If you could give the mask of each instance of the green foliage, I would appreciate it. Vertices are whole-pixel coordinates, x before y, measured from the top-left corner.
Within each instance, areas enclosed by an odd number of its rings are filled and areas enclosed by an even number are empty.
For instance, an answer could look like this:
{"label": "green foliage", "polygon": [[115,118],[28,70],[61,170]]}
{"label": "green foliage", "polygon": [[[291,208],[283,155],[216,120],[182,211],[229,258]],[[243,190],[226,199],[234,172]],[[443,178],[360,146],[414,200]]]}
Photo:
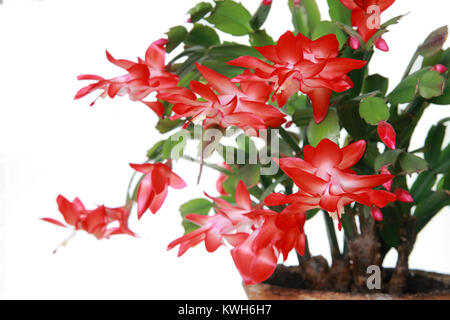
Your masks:
{"label": "green foliage", "polygon": [[186,45],[191,46],[199,46],[208,47],[220,44],[220,39],[217,33],[213,28],[197,23],[194,27],[189,33],[187,37],[184,41]]}
{"label": "green foliage", "polygon": [[168,38],[168,42],[166,48],[166,52],[169,53],[173,51],[180,44],[186,39],[188,33],[186,28],[182,26],[175,26],[177,27],[172,27],[167,34]]}
{"label": "green foliage", "polygon": [[373,125],[377,125],[379,121],[383,121],[388,120],[390,115],[388,107],[384,99],[377,97],[369,97],[362,101],[360,105],[359,112],[361,117],[369,124]]}
{"label": "green foliage", "polygon": [[255,13],[251,18],[250,23],[251,27],[255,30],[259,30],[261,27],[265,22],[268,16],[271,9],[271,5],[264,5],[262,2],[259,7]]}
{"label": "green foliage", "polygon": [[320,141],[326,138],[337,143],[340,136],[340,132],[339,119],[336,110],[329,110],[326,118],[320,123],[316,124],[314,120],[311,120],[309,126],[308,124],[307,133],[308,141],[311,146],[316,147]]}
{"label": "green foliage", "polygon": [[342,4],[339,0],[327,0],[329,8],[329,14],[331,18],[335,21],[342,23],[346,25],[351,26],[351,10],[350,10],[343,5]]}
{"label": "green foliage", "polygon": [[402,152],[399,157],[400,166],[405,173],[410,174],[427,170],[428,168],[428,163],[423,159],[417,156],[410,153],[404,152]]}
{"label": "green foliage", "polygon": [[188,11],[190,15],[190,22],[194,23],[199,21],[209,13],[210,13],[213,7],[210,2],[200,2],[195,6]]}
{"label": "green foliage", "polygon": [[267,34],[268,33],[264,30],[259,30],[252,32],[250,35],[250,42],[253,47],[258,47],[270,45],[274,45],[276,43],[275,42],[271,36]]}
{"label": "green foliage", "polygon": [[429,68],[425,68],[418,71],[407,77],[403,80],[400,83],[387,97],[387,98],[391,104],[395,104],[408,103],[414,100],[415,97],[417,96],[419,83],[421,78],[425,73],[429,72]]}
{"label": "green foliage", "polygon": [[296,33],[301,33],[306,36],[310,36],[313,30],[316,28],[317,24],[321,22],[320,12],[315,1],[316,0],[302,0],[298,6],[294,6],[293,0],[289,0],[289,7],[291,11],[292,17],[292,21]]}
{"label": "green foliage", "polygon": [[429,71],[424,74],[420,79],[418,87],[420,95],[425,99],[429,99],[440,96],[443,94],[445,87],[445,79],[436,71]]}
{"label": "green foliage", "polygon": [[314,28],[312,34],[312,39],[315,40],[326,35],[331,34],[335,34],[339,43],[339,49],[343,49],[342,48],[345,44],[347,40],[347,36],[345,34],[334,22],[328,21],[322,21],[318,23],[317,23]]}
{"label": "green foliage", "polygon": [[388,89],[389,83],[389,79],[386,78],[378,74],[374,74],[369,76],[365,78],[362,89],[362,93],[369,93],[377,91],[380,92],[376,95],[383,98],[386,94]]}
{"label": "green foliage", "polygon": [[235,36],[243,36],[248,34],[252,32],[252,28],[250,24],[251,15],[245,7],[241,4],[231,0],[222,0],[216,2],[216,5],[211,15],[206,19],[209,23],[213,24],[216,28],[226,33],[231,34]]}

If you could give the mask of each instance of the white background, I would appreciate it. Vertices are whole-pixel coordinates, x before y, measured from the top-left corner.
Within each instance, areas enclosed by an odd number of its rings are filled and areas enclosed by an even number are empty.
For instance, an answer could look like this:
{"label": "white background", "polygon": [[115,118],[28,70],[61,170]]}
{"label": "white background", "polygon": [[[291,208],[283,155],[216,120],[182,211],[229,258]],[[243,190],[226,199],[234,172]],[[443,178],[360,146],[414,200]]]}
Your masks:
{"label": "white background", "polygon": [[[125,99],[99,101],[94,108],[88,107],[95,95],[79,101],[72,101],[75,92],[84,84],[75,79],[79,73],[93,73],[107,77],[120,76],[122,71],[106,61],[104,54],[105,47],[116,57],[131,59],[142,56],[150,42],[162,37],[169,28],[187,20],[186,12],[198,1],[190,0],[54,0],[32,1],[5,0],[0,11],[0,298],[54,298],[245,299],[240,278],[227,249],[222,248],[213,254],[207,254],[203,246],[199,246],[178,259],[175,250],[166,253],[167,244],[182,234],[178,209],[180,204],[207,191],[214,193],[217,173],[205,172],[201,186],[196,186],[197,166],[179,161],[174,168],[189,184],[189,188],[181,191],[172,190],[163,208],[154,216],[148,212],[138,224],[133,214],[132,227],[142,238],[117,237],[106,241],[96,241],[93,237],[79,233],[67,247],[52,255],[53,249],[68,235],[69,231],[40,221],[40,217],[60,218],[55,201],[59,193],[71,198],[78,196],[88,205],[103,204],[110,206],[122,206],[129,176],[132,172],[127,163],[143,161],[147,149],[160,138],[154,127],[157,117],[144,106]],[[393,16],[410,12],[399,25],[392,26],[385,37],[391,49],[390,53],[376,52],[370,71],[391,77],[391,88],[398,82],[416,46],[433,30],[448,23],[449,0],[399,0],[383,16],[384,21]],[[434,219],[420,236],[410,259],[411,267],[450,273],[449,234],[450,218],[448,209]],[[291,27],[286,1],[275,0],[267,26],[274,39]],[[329,256],[322,217],[316,216],[306,226],[313,254]],[[424,116],[412,147],[422,147],[427,127],[449,114],[448,107],[430,106]],[[253,12],[260,2],[256,0],[243,0]],[[386,265],[395,263],[395,252],[390,252]],[[322,11],[327,18],[326,0],[319,0]]]}

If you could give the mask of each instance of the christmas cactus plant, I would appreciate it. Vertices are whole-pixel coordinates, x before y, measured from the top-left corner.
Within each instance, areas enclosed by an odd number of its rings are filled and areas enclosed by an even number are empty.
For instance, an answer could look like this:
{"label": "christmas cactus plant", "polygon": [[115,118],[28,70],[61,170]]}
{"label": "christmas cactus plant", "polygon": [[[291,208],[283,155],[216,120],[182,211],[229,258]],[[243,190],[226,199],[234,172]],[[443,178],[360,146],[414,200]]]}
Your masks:
{"label": "christmas cactus plant", "polygon": [[[394,4],[395,0],[328,0],[330,21],[322,20],[315,0],[288,0],[293,26],[275,41],[263,27],[272,6],[282,6],[282,1],[263,1],[253,15],[242,4],[232,0],[217,0],[199,3],[190,10],[188,23],[171,28],[164,38],[152,43],[143,57],[135,61],[117,59],[106,51],[108,61],[123,69],[121,75],[111,79],[89,74],[81,75],[78,79],[92,81],[76,93],[75,100],[96,92],[102,98],[125,96],[147,108],[159,118],[156,128],[166,137],[150,147],[142,164],[129,164],[134,171],[123,207],[86,209],[78,198],[71,201],[60,195],[56,201],[66,223],[50,218],[43,219],[59,226],[82,230],[100,239],[120,234],[135,235],[128,225],[129,216],[136,213],[139,219],[149,211],[155,214],[162,208],[169,190],[188,188],[176,168],[180,161],[198,162],[200,180],[203,166],[218,170],[217,190],[206,190],[205,197],[182,204],[180,210],[186,233],[168,245],[168,249],[177,248],[179,256],[202,242],[210,253],[222,246],[230,248],[232,258],[246,285],[266,281],[274,272],[278,263],[294,251],[298,257],[302,276],[314,289],[324,288],[339,291],[366,291],[367,266],[381,266],[386,255],[393,247],[398,253],[398,261],[387,283],[387,291],[398,294],[404,291],[408,274],[408,259],[419,233],[435,215],[450,203],[450,147],[444,143],[447,117],[431,126],[423,148],[410,150],[411,138],[425,110],[435,104],[450,105],[450,93],[447,69],[450,65],[450,49],[443,48],[447,35],[447,27],[440,28],[421,40],[401,81],[388,93],[388,78],[369,72],[372,55],[389,51],[388,44],[382,37],[399,22],[402,16],[383,22],[382,13]],[[318,214],[323,215],[332,258],[330,267],[323,258],[310,256],[306,232],[308,220]],[[197,141],[198,149],[189,155],[187,140]],[[224,33],[236,37],[236,42],[222,41],[219,35]],[[344,238],[343,251],[338,244],[339,232]],[[212,162],[219,155],[223,160]]]}

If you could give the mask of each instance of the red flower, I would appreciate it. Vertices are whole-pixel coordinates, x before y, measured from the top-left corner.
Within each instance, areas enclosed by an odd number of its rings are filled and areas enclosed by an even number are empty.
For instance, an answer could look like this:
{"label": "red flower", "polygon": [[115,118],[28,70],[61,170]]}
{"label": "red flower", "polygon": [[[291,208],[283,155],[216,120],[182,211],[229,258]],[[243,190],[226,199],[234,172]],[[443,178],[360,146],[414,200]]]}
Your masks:
{"label": "red flower", "polygon": [[351,21],[353,26],[357,27],[358,32],[366,43],[380,28],[380,14],[390,7],[396,0],[340,0],[343,5],[352,11]]}
{"label": "red flower", "polygon": [[252,81],[256,76],[267,81],[275,83],[275,92],[272,99],[276,99],[280,107],[284,106],[290,97],[299,91],[305,93],[312,100],[315,121],[319,123],[326,117],[332,92],[342,92],[352,88],[353,84],[347,73],[353,70],[362,68],[367,62],[346,58],[338,58],[339,44],[335,35],[328,35],[313,41],[299,33],[296,37],[289,31],[282,35],[275,46],[255,47],[267,59],[271,61],[273,65],[264,62],[257,58],[248,56],[240,57],[227,63],[237,66],[256,70],[254,75],[245,74],[235,78],[235,81]]}
{"label": "red flower", "polygon": [[[99,97],[105,98],[107,95],[111,98],[118,96],[128,95],[131,100],[143,102],[155,112],[158,116],[162,116],[164,112],[164,106],[159,102],[151,102],[143,101],[151,92],[160,92],[177,85],[179,78],[176,74],[170,73],[165,70],[165,48],[166,40],[161,39],[152,43],[147,50],[144,61],[139,58],[137,63],[127,60],[117,60],[106,51],[107,59],[112,63],[126,70],[128,74],[111,79],[105,79],[96,75],[79,75],[78,80],[96,80],[96,82],[84,87],[77,92],[75,99],[79,99],[97,90],[104,90]],[[92,106],[96,100],[90,104]]]}
{"label": "red flower", "polygon": [[350,169],[354,165],[359,161],[364,152],[366,144],[364,140],[358,141],[342,149],[332,141],[324,138],[316,148],[306,145],[303,151],[304,160],[297,158],[284,158],[276,160],[280,167],[294,182],[301,189],[296,193],[288,196],[281,194],[271,194],[266,198],[265,203],[271,206],[275,205],[292,204],[303,210],[308,210],[314,208],[320,208],[328,212],[334,217],[340,218],[344,210],[344,206],[356,201],[368,206],[384,207],[388,202],[395,201],[395,195],[387,191],[371,189],[393,179],[392,175],[387,174],[369,175],[358,175]]}
{"label": "red flower", "polygon": [[280,213],[266,210],[253,213],[254,218],[262,218],[263,222],[260,227],[256,228],[254,232],[246,236],[244,241],[241,236],[240,242],[231,252],[234,262],[246,285],[255,284],[264,281],[272,275],[277,265],[279,255],[282,254],[285,261],[291,251],[295,248],[299,254],[304,255],[306,239],[303,228],[306,220],[306,215],[303,211],[293,210],[289,207]]}
{"label": "red flower", "polygon": [[[128,220],[130,212],[130,207],[126,206],[118,208],[110,208],[103,206],[99,206],[95,209],[91,210],[87,210],[79,199],[75,198],[73,202],[68,201],[68,200],[60,194],[57,198],[58,207],[67,225],[74,227],[75,230],[83,230],[90,234],[94,235],[98,239],[108,238],[112,235],[122,234],[135,235],[128,227]],[[52,218],[43,218],[42,220],[64,227],[68,227],[66,225]],[[114,223],[119,222],[119,226],[110,227],[110,224]]]}
{"label": "red flower", "polygon": [[239,181],[236,191],[236,207],[222,199],[209,197],[216,203],[217,213],[212,216],[207,216],[195,214],[190,214],[185,217],[200,226],[200,228],[176,240],[169,244],[168,251],[180,244],[178,256],[184,254],[187,250],[203,241],[208,252],[213,252],[226,242],[232,246],[231,254],[237,268],[246,284],[254,284],[265,280],[274,272],[280,253],[286,260],[290,251],[295,248],[300,254],[304,254],[305,246],[305,236],[303,228],[306,218],[305,212],[301,211],[286,209],[281,213],[268,210],[260,209],[260,205],[252,206],[251,198],[244,183]]}
{"label": "red flower", "polygon": [[391,149],[396,149],[396,134],[393,128],[390,124],[385,121],[380,121],[378,124],[377,131],[380,138],[385,145]]}
{"label": "red flower", "polygon": [[[239,181],[236,191],[236,206],[232,206],[231,204],[220,198],[215,198],[205,194],[214,201],[217,208],[217,214],[211,216],[207,216],[195,214],[187,214],[186,219],[191,221],[200,226],[200,228],[182,237],[175,240],[168,245],[168,250],[180,245],[178,256],[184,254],[189,248],[193,247],[199,243],[205,240],[205,245],[208,252],[214,252],[223,242],[224,237],[233,233],[235,234],[232,238],[243,234],[243,232],[250,232],[253,223],[246,215],[254,210],[248,191],[244,183]],[[237,229],[240,232],[236,235]]]}
{"label": "red flower", "polygon": [[137,196],[138,216],[139,220],[148,208],[154,214],[160,209],[167,196],[169,186],[176,189],[181,189],[186,186],[185,182],[171,170],[171,162],[165,164],[161,163],[149,164],[151,163],[143,164],[129,164],[133,169],[137,171],[145,174],[139,186]]}
{"label": "red flower", "polygon": [[272,0],[263,0],[262,4],[266,6],[270,6],[272,4]]}
{"label": "red flower", "polygon": [[[285,122],[284,115],[274,107],[266,104],[271,92],[271,87],[261,82],[251,83],[246,83],[239,88],[228,78],[202,65],[196,64],[199,71],[208,82],[207,86],[197,81],[191,81],[190,85],[192,92],[183,88],[179,88],[159,94],[158,98],[174,104],[172,111],[176,114],[170,119],[177,119],[191,116],[191,120],[187,122],[186,127],[191,121],[203,123],[204,128],[208,128],[216,124],[224,128],[231,126],[237,126],[245,130],[251,128],[256,130],[271,127],[277,127]],[[198,101],[196,94],[203,98],[203,101]],[[213,88],[218,94],[214,93]]]}

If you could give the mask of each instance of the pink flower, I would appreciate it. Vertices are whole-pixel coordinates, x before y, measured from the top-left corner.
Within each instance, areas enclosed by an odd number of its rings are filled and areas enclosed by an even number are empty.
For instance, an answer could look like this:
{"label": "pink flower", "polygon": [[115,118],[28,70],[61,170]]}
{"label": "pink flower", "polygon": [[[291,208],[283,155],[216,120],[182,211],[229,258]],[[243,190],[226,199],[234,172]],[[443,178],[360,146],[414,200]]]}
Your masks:
{"label": "pink flower", "polygon": [[[118,208],[110,208],[103,206],[99,206],[95,209],[91,210],[87,210],[79,199],[75,198],[73,202],[68,201],[68,200],[60,194],[57,198],[58,207],[67,225],[74,227],[75,230],[83,230],[90,234],[94,235],[98,239],[108,238],[112,235],[127,234],[132,236],[136,235],[128,228],[128,220],[130,212],[130,207],[126,206]],[[52,218],[43,218],[42,220],[49,222],[62,227],[67,227],[66,225]],[[118,226],[110,227],[114,223],[118,223]]]}
{"label": "pink flower", "polygon": [[386,52],[388,52],[389,51],[389,47],[387,43],[384,39],[380,38],[379,38],[374,41],[374,43],[375,47],[380,50]]}
{"label": "pink flower", "polygon": [[186,184],[179,176],[172,172],[170,162],[165,164],[161,163],[149,164],[151,163],[143,164],[129,164],[133,169],[137,171],[145,174],[139,186],[137,196],[138,216],[139,220],[148,209],[154,214],[160,209],[166,198],[168,193],[168,188],[169,186],[176,189],[181,189],[187,186]]}
{"label": "pink flower", "polygon": [[396,148],[396,134],[393,128],[390,124],[385,121],[380,121],[378,124],[377,131],[380,138],[383,143],[389,148],[395,150]]}
{"label": "pink flower", "polygon": [[[165,70],[165,48],[166,40],[162,39],[152,43],[147,50],[144,61],[138,57],[138,62],[134,62],[127,60],[116,59],[106,51],[107,60],[128,72],[126,74],[112,79],[105,79],[96,75],[79,75],[78,80],[95,80],[96,82],[84,87],[77,92],[75,99],[79,99],[97,90],[104,90],[99,97],[105,98],[107,96],[112,97],[128,95],[131,100],[143,102],[159,116],[163,116],[164,112],[164,106],[158,101],[152,102],[144,101],[145,98],[153,92],[161,92],[169,88],[177,86],[179,78],[176,74],[170,73]],[[91,103],[92,106],[98,98]]]}

